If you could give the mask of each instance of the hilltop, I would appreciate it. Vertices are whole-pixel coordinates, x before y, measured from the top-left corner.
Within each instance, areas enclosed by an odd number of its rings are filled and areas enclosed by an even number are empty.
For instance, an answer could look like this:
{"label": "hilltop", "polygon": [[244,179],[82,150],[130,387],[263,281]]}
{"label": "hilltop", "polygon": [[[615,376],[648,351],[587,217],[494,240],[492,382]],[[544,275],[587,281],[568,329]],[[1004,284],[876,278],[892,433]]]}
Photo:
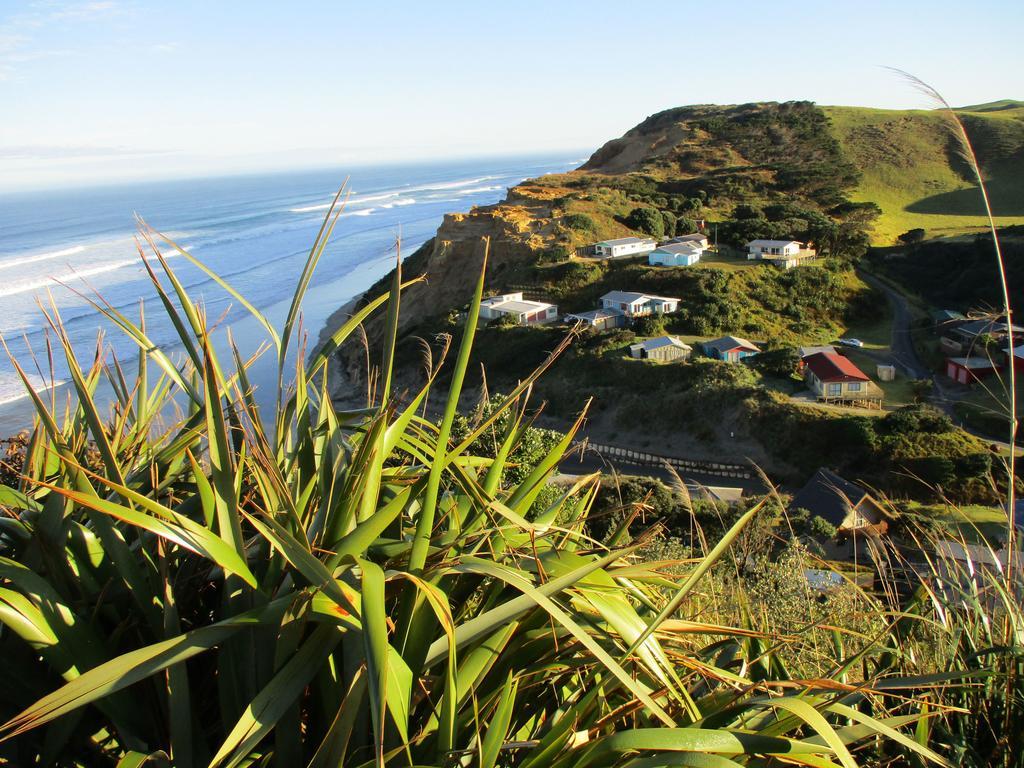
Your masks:
{"label": "hilltop", "polygon": [[[874,244],[889,245],[901,233],[913,228],[924,228],[932,237],[963,234],[986,226],[982,202],[972,174],[951,134],[947,116],[935,110],[888,110],[846,107],[823,107],[834,134],[848,160],[859,170],[860,178],[851,195],[851,200],[875,202],[883,210],[872,235]],[[1002,226],[1024,223],[1024,102],[1004,100],[957,109],[971,140],[985,176],[994,214]]]}
{"label": "hilltop", "polygon": [[[428,273],[431,281],[408,292],[403,320],[406,328],[466,303],[485,236],[491,240],[490,288],[546,282],[556,267],[564,271],[565,288],[590,284],[583,265],[570,259],[576,249],[598,239],[638,234],[637,210],[647,214],[644,225],[655,237],[692,228],[698,218],[707,221],[707,231],[724,246],[737,246],[753,237],[792,237],[812,242],[825,257],[859,259],[869,244],[890,245],[900,233],[921,226],[932,236],[961,234],[980,230],[979,202],[966,165],[959,156],[945,116],[935,111],[900,111],[845,107],[819,107],[809,102],[734,105],[695,105],[667,110],[651,116],[619,138],[604,144],[578,170],[529,180],[510,190],[503,203],[446,216],[434,239],[407,261],[406,271]],[[1001,225],[1024,223],[1024,105],[1006,100],[964,108],[961,113],[991,187],[993,203]],[[387,278],[368,292],[371,296],[386,289]]]}
{"label": "hilltop", "polygon": [[[588,429],[591,438],[714,461],[750,457],[776,476],[800,483],[824,462],[894,492],[920,492],[900,479],[908,468],[921,477],[987,451],[982,442],[950,426],[941,441],[911,426],[895,449],[877,412],[828,411],[800,399],[804,385],[793,369],[793,348],[855,336],[868,346],[850,357],[872,374],[875,363],[890,360],[891,321],[885,300],[853,269],[873,242],[888,242],[912,225],[944,223],[941,232],[968,232],[979,223],[968,214],[941,213],[944,199],[970,193],[965,166],[956,156],[941,114],[819,107],[808,102],[725,106],[699,105],[662,111],[600,148],[578,170],[529,180],[512,189],[501,203],[446,216],[435,237],[404,262],[405,275],[425,274],[428,279],[403,293],[398,361],[409,387],[419,386],[425,341],[437,352],[444,334],[457,333],[458,313],[469,301],[488,238],[487,294],[518,291],[558,305],[560,314],[593,308],[601,295],[613,290],[632,290],[680,298],[679,309],[663,321],[583,334],[535,387],[555,425],[571,418],[593,396]],[[480,330],[467,384],[471,390],[505,391],[540,362],[568,331],[563,327],[509,327],[492,324]],[[660,239],[693,231],[700,220],[717,246],[693,267],[650,267],[645,259],[606,261],[579,256],[580,249],[602,239],[642,233]],[[654,367],[628,357],[632,341],[668,332],[693,345],[723,334],[742,334],[765,350],[752,365],[736,366],[711,360]],[[1019,104],[977,105],[964,115],[985,169],[1004,191],[1017,182],[1001,166],[1019,161]],[[799,239],[814,245],[819,258],[790,271],[744,257],[741,244],[758,237]],[[907,155],[930,163],[917,176],[905,170],[888,198],[873,194]],[[902,375],[883,387],[888,406],[915,404],[917,387]],[[965,499],[986,499],[988,491],[968,476],[954,491]],[[366,364],[362,345],[342,356],[349,371],[358,376]],[[905,135],[910,146],[906,153],[878,148]],[[365,326],[371,346],[381,337],[382,318]],[[390,276],[369,290],[363,301],[388,289]]]}

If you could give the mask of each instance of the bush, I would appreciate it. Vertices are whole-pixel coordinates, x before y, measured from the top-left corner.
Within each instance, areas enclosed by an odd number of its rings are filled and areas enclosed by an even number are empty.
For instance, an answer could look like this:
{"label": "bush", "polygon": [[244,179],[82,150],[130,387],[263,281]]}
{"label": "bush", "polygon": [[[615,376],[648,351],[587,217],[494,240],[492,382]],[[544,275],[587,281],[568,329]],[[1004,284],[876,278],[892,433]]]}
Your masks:
{"label": "bush", "polygon": [[629,529],[634,533],[652,525],[659,520],[668,521],[672,529],[680,510],[680,500],[659,480],[648,477],[626,477],[614,482],[603,482],[590,513],[587,524],[591,536],[600,541],[604,540],[620,526],[629,517],[636,516]]}
{"label": "bush", "polygon": [[799,362],[799,356],[794,348],[785,348],[763,352],[749,359],[748,363],[762,374],[779,378],[790,378],[796,373]]}
{"label": "bush", "polygon": [[898,240],[903,244],[911,246],[921,243],[925,239],[926,231],[922,228],[915,228],[899,235]]}
{"label": "bush", "polygon": [[595,225],[593,219],[588,215],[581,213],[566,214],[562,219],[562,223],[568,228],[573,230],[589,232],[595,230]]}
{"label": "bush", "polygon": [[658,210],[650,207],[639,207],[632,210],[625,220],[625,224],[632,229],[643,233],[655,238],[661,238],[664,234],[664,220]]}
{"label": "bush", "polygon": [[947,415],[931,406],[923,404],[915,404],[903,407],[886,415],[881,420],[881,427],[884,432],[894,435],[907,435],[919,433],[941,434],[950,432],[954,430],[954,425]]}
{"label": "bush", "polygon": [[636,318],[633,322],[633,329],[638,336],[657,336],[663,334],[665,330],[665,318],[661,315],[652,314]]}

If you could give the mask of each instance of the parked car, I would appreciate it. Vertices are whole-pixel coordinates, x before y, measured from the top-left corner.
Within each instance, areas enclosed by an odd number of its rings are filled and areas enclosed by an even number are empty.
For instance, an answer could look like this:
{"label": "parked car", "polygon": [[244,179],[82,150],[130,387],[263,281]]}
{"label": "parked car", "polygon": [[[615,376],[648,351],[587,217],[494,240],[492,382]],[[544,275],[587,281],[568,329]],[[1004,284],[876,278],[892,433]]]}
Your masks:
{"label": "parked car", "polygon": [[861,340],[854,338],[846,338],[844,339],[839,339],[838,342],[841,345],[849,347],[857,347],[859,348],[864,346],[864,344]]}

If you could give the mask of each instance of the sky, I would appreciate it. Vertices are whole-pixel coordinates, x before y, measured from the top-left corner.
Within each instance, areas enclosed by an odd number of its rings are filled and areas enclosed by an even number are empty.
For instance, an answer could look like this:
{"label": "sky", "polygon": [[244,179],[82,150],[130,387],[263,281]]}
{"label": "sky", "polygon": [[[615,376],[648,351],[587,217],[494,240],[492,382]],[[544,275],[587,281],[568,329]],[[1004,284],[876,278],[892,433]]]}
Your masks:
{"label": "sky", "polygon": [[661,109],[687,104],[803,99],[822,103],[897,108],[928,106],[923,97],[885,67],[906,69],[939,89],[953,105],[1023,97],[1024,47],[1019,44],[1024,2],[971,2],[742,2],[529,0],[478,2],[190,0],[0,0],[0,191],[312,167],[335,167],[460,157],[592,150]]}

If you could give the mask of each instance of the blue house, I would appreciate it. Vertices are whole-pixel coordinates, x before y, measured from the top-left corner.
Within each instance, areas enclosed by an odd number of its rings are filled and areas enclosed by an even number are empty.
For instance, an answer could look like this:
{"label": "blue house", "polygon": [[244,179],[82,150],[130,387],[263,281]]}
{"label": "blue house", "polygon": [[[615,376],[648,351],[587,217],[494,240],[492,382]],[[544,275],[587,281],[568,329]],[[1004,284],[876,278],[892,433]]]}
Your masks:
{"label": "blue house", "polygon": [[691,266],[699,262],[704,249],[698,242],[680,242],[667,244],[660,246],[649,254],[649,264],[664,266]]}

